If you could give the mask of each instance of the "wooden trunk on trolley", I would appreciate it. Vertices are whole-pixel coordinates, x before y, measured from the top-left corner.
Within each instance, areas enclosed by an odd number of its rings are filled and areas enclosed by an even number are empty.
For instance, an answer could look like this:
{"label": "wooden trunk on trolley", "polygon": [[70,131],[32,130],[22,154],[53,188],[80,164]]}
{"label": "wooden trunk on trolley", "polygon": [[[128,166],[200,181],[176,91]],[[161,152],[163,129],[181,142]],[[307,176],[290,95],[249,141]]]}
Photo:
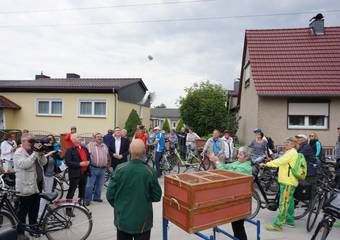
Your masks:
{"label": "wooden trunk on trolley", "polygon": [[165,176],[164,186],[163,209],[163,216],[170,221],[189,233],[200,231],[219,225],[239,220],[248,217],[251,213],[251,205],[253,176],[251,176],[224,170],[210,170],[210,171],[191,173],[187,173]]}

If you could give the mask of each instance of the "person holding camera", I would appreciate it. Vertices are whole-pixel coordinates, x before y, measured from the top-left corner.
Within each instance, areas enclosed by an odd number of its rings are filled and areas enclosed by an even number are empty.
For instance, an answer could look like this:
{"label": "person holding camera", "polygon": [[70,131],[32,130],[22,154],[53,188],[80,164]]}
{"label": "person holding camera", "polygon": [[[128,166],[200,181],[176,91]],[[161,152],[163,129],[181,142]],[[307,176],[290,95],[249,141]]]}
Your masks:
{"label": "person holding camera", "polygon": [[[44,167],[44,186],[43,191],[46,193],[51,193],[53,189],[54,179],[55,174],[59,172],[58,167],[58,160],[60,160],[61,159],[58,148],[55,148],[55,147],[57,143],[54,136],[51,134],[47,136],[46,140],[43,144],[44,155],[47,159],[47,163]],[[39,219],[41,217],[46,205],[48,201],[44,199],[41,199],[40,201],[39,216],[38,214]]]}
{"label": "person holding camera", "polygon": [[[66,199],[73,199],[75,191],[76,191],[77,187],[79,192],[77,197],[81,200],[84,200],[86,183],[89,170],[90,159],[90,155],[88,151],[81,143],[81,137],[75,133],[71,135],[71,139],[73,143],[73,146],[66,150],[65,154],[64,159],[68,168],[69,180],[70,184]],[[74,214],[71,211],[71,209],[67,209],[67,215],[74,218]]]}
{"label": "person holding camera", "polygon": [[[13,158],[14,162],[14,167],[16,174],[16,189],[19,193],[17,194],[18,198],[18,209],[17,214],[19,219],[21,223],[25,223],[27,215],[29,219],[29,224],[37,224],[38,213],[39,209],[40,200],[39,193],[41,192],[43,185],[43,166],[48,162],[42,150],[42,144],[34,141],[33,135],[27,134],[21,137],[21,147],[17,149],[15,153]],[[16,227],[19,235],[19,239],[25,239],[23,226],[20,224]]]}

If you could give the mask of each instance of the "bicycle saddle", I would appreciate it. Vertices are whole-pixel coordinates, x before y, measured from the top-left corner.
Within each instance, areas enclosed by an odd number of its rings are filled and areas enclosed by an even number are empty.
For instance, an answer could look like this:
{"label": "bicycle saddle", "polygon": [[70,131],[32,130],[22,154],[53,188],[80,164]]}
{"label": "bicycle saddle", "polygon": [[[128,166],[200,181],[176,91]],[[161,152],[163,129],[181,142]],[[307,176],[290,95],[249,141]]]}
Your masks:
{"label": "bicycle saddle", "polygon": [[50,193],[41,193],[39,194],[40,198],[42,198],[50,202],[51,202],[57,198],[58,197],[58,193],[54,192]]}

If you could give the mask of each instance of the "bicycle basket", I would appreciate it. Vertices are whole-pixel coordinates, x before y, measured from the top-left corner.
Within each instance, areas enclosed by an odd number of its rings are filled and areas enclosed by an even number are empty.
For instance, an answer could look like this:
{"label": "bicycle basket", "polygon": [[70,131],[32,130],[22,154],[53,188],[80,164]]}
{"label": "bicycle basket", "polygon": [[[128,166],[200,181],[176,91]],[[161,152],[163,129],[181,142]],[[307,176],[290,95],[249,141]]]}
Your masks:
{"label": "bicycle basket", "polygon": [[311,199],[312,193],[312,185],[308,182],[303,180],[299,182],[299,184],[296,189],[294,193],[295,200],[296,199],[300,201],[303,201]]}
{"label": "bicycle basket", "polygon": [[324,206],[324,210],[325,212],[330,214],[339,219],[340,219],[340,192],[332,192],[328,193],[328,199]]}

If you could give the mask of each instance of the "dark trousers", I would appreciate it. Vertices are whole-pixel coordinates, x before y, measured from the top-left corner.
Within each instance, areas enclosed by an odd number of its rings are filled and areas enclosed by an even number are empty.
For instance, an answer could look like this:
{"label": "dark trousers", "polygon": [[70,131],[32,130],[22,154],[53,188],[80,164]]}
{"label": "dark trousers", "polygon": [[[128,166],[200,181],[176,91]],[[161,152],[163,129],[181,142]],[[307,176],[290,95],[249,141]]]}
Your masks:
{"label": "dark trousers", "polygon": [[150,237],[151,231],[143,232],[145,233],[135,234],[129,234],[124,232],[117,229],[117,240],[150,240]]}
{"label": "dark trousers", "polygon": [[246,232],[244,226],[244,219],[238,221],[232,222],[232,228],[234,233],[234,237],[238,238],[240,240],[247,240],[247,237]]}
{"label": "dark trousers", "polygon": [[76,178],[70,178],[69,181],[70,182],[69,189],[67,194],[66,199],[72,199],[77,188],[78,188],[79,194],[78,192],[78,196],[81,200],[84,199],[85,194],[85,190],[87,179],[87,175],[82,173],[81,172],[80,177]]}
{"label": "dark trousers", "polygon": [[120,159],[112,158],[112,167],[114,171],[118,165],[127,161],[126,159]]}
{"label": "dark trousers", "polygon": [[[28,213],[29,222],[30,226],[32,224],[37,224],[37,221],[40,203],[40,198],[39,194],[32,194],[34,195],[26,196],[19,196],[18,202],[18,206],[17,215],[21,223],[26,223],[26,218]],[[18,223],[17,230],[19,234],[23,234],[24,232],[23,225],[19,224]]]}
{"label": "dark trousers", "polygon": [[183,161],[184,159],[185,161],[186,155],[186,145],[185,144],[181,144],[180,146],[179,144],[179,149],[180,155]]}
{"label": "dark trousers", "polygon": [[336,164],[335,168],[336,172],[336,178],[335,180],[337,184],[337,188],[340,189],[340,158],[339,158],[337,159],[336,160]]}
{"label": "dark trousers", "polygon": [[160,167],[160,163],[163,155],[163,152],[157,152],[156,150],[155,156],[155,160],[156,168],[158,176],[159,177],[162,175]]}

